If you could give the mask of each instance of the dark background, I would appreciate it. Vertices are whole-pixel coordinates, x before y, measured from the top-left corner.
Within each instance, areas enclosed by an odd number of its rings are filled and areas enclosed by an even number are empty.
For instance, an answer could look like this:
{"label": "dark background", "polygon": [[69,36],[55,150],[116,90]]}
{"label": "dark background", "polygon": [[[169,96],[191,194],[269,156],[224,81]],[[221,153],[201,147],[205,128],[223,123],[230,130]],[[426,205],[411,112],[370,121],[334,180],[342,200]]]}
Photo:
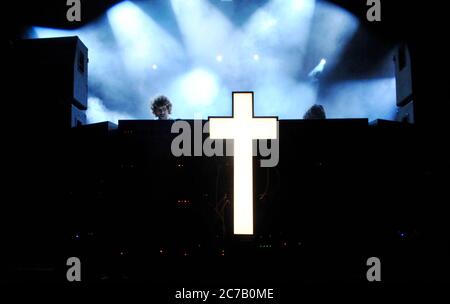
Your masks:
{"label": "dark background", "polygon": [[[287,121],[280,123],[280,165],[274,169],[255,168],[256,234],[250,240],[231,236],[230,205],[232,167],[230,158],[174,158],[170,156],[170,122],[141,121],[109,125],[105,123],[68,130],[43,123],[37,112],[23,117],[8,116],[4,127],[6,147],[4,195],[2,201],[3,269],[7,269],[6,282],[47,282],[65,285],[65,261],[70,256],[79,256],[83,266],[83,285],[104,282],[151,281],[163,297],[174,288],[189,286],[277,286],[289,294],[294,292],[288,286],[321,282],[365,282],[366,259],[374,255],[382,260],[382,279],[388,283],[445,281],[448,267],[448,218],[447,214],[448,156],[445,146],[445,104],[448,98],[444,67],[446,46],[440,2],[382,1],[382,22],[369,24],[365,18],[367,7],[364,1],[334,1],[350,10],[379,35],[393,42],[408,42],[414,53],[417,101],[421,104],[421,121],[414,126],[385,122],[370,125],[365,120]],[[6,4],[8,43],[19,38],[28,25],[70,28],[80,26],[101,14],[116,1],[82,1],[82,23],[68,23],[65,19],[66,7],[62,1],[38,2]],[[17,109],[25,105],[7,97],[7,108]],[[246,3],[236,1],[234,9],[243,9]],[[48,102],[37,98],[36,104]]]}

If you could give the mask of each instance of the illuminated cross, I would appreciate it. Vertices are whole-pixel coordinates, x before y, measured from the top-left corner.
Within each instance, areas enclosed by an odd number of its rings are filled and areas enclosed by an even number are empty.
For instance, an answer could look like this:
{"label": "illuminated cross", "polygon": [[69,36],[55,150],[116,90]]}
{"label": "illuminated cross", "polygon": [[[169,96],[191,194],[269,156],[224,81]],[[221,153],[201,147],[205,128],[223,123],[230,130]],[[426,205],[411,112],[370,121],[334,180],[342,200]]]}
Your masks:
{"label": "illuminated cross", "polygon": [[277,139],[277,119],[273,118],[263,117],[255,118],[253,111],[253,92],[233,92],[233,115],[231,118],[219,117],[209,118],[210,139],[234,139],[234,203],[233,207],[234,211],[234,234],[253,234],[253,157],[252,148],[254,139]]}

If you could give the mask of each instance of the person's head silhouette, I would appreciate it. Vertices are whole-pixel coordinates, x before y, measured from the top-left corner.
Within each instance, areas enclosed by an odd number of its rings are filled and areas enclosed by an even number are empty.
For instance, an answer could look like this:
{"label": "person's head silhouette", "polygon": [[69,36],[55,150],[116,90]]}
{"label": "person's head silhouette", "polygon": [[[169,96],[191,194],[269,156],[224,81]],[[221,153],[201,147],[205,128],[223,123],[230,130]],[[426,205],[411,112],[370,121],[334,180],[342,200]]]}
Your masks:
{"label": "person's head silhouette", "polygon": [[169,99],[165,96],[161,95],[153,99],[151,106],[152,113],[160,120],[165,120],[169,119],[169,115],[171,114],[172,108],[172,104]]}
{"label": "person's head silhouette", "polygon": [[303,119],[309,119],[307,120],[314,119],[326,119],[326,116],[324,108],[322,105],[318,105],[316,104],[312,106],[311,106],[305,114],[304,113]]}

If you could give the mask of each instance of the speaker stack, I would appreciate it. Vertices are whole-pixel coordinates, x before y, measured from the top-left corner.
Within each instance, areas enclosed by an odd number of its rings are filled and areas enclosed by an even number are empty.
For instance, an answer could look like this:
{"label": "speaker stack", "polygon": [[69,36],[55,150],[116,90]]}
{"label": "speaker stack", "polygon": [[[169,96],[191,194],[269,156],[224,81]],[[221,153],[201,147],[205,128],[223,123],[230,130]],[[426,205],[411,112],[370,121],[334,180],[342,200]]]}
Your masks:
{"label": "speaker stack", "polygon": [[413,77],[413,69],[410,49],[406,43],[403,43],[397,47],[394,57],[395,66],[397,106],[398,107],[396,120],[403,122],[414,124],[415,122],[415,96],[414,87],[415,85]]}
{"label": "speaker stack", "polygon": [[12,78],[10,101],[16,115],[33,125],[42,126],[48,126],[54,129],[65,129],[86,124],[86,118],[88,87],[88,49],[77,36],[71,37],[20,40],[12,44],[10,50],[11,54],[10,71]]}

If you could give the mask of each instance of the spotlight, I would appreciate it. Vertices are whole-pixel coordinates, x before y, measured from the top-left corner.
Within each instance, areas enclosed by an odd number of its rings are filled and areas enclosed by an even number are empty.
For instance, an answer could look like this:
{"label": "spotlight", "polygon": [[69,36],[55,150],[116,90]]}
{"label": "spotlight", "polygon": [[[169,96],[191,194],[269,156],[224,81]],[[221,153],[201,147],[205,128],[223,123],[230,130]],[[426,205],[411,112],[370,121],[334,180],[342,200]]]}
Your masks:
{"label": "spotlight", "polygon": [[308,4],[306,0],[292,0],[292,8],[296,11],[300,11],[304,9],[305,9]]}
{"label": "spotlight", "polygon": [[155,64],[153,64],[152,67],[153,70],[157,70],[158,68],[159,67]]}
{"label": "spotlight", "polygon": [[326,63],[326,59],[322,58],[319,63],[308,75],[311,78],[315,80],[319,80],[318,79],[320,75],[323,71],[325,67]]}
{"label": "spotlight", "polygon": [[258,54],[254,54],[253,57],[253,58],[255,61],[259,61],[260,58]]}
{"label": "spotlight", "polygon": [[181,84],[181,92],[188,104],[196,106],[205,106],[210,105],[217,96],[219,92],[219,83],[216,75],[209,71],[204,69],[199,68],[192,71],[183,77]]}
{"label": "spotlight", "polygon": [[[174,64],[182,55],[182,49],[178,42],[142,9],[131,1],[123,1],[107,10],[107,18],[113,34],[118,45],[118,49],[125,62],[125,67],[131,74],[139,77],[147,72],[150,66],[155,70],[156,63],[163,64],[165,68]],[[158,44],[153,42],[158,40]]]}
{"label": "spotlight", "polygon": [[219,63],[223,61],[223,56],[222,55],[218,55],[216,58],[217,62],[219,62]]}

